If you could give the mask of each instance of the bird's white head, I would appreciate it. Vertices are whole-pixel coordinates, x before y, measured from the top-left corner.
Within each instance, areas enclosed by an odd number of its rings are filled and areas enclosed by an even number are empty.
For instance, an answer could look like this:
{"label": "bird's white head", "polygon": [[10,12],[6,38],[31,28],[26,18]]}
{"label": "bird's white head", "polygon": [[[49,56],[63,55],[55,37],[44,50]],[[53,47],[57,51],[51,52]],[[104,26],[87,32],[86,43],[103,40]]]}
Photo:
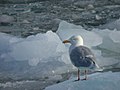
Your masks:
{"label": "bird's white head", "polygon": [[69,39],[68,40],[64,40],[63,43],[70,43],[74,46],[79,46],[83,45],[83,38],[79,35],[74,36],[76,35],[73,36]]}

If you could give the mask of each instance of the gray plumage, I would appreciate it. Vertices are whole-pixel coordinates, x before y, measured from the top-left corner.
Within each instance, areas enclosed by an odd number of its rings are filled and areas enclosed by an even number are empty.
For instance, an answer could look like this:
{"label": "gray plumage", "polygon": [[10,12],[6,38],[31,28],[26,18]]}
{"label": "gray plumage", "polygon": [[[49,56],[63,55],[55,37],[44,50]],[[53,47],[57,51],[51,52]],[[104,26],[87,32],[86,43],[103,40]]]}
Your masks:
{"label": "gray plumage", "polygon": [[92,53],[90,49],[84,46],[79,46],[77,47],[76,47],[71,51],[70,56],[71,61],[73,64],[75,66],[79,68],[83,67],[81,68],[87,68],[91,69],[95,68],[96,65],[95,62],[96,64],[94,54]]}
{"label": "gray plumage", "polygon": [[73,36],[67,40],[64,40],[63,43],[71,43],[71,45],[69,49],[70,58],[73,65],[77,67],[78,69],[78,79],[76,80],[80,80],[80,71],[81,69],[85,70],[85,78],[82,80],[87,80],[87,70],[89,69],[97,71],[95,70],[100,71],[102,71],[102,69],[100,69],[96,62],[96,60],[93,53],[91,51],[88,47],[83,46],[83,38],[79,35],[75,36]]}

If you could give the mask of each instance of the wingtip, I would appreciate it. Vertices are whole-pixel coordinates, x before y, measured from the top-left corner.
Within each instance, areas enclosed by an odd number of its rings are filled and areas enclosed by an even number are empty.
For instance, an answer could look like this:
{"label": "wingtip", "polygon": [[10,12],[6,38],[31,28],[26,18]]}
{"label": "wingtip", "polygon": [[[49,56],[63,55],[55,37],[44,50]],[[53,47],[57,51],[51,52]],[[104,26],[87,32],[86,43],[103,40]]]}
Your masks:
{"label": "wingtip", "polygon": [[95,68],[95,70],[93,71],[101,72],[105,69],[100,67],[99,68]]}

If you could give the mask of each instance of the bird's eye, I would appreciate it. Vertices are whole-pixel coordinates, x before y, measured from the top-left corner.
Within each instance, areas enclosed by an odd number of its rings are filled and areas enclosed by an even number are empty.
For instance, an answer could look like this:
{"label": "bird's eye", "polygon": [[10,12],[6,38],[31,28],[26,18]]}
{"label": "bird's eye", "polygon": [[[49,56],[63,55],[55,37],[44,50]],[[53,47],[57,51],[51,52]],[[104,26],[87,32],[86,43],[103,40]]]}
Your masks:
{"label": "bird's eye", "polygon": [[79,39],[77,38],[72,39],[75,40],[75,41]]}
{"label": "bird's eye", "polygon": [[74,41],[77,39],[72,39]]}

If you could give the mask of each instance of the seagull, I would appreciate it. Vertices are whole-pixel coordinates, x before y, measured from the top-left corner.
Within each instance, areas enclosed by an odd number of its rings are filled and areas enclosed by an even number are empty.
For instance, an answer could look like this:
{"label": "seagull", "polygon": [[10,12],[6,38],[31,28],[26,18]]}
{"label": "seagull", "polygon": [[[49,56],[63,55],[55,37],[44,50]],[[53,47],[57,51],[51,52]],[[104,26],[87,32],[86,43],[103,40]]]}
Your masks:
{"label": "seagull", "polygon": [[94,55],[91,50],[87,47],[83,45],[83,38],[79,35],[75,35],[73,36],[67,40],[64,40],[63,43],[70,43],[71,45],[69,49],[69,53],[71,61],[74,66],[78,68],[78,79],[77,79],[79,82],[80,78],[80,70],[84,70],[85,72],[85,78],[82,80],[87,80],[87,70],[97,70],[101,71],[100,67],[97,65],[95,56]]}

